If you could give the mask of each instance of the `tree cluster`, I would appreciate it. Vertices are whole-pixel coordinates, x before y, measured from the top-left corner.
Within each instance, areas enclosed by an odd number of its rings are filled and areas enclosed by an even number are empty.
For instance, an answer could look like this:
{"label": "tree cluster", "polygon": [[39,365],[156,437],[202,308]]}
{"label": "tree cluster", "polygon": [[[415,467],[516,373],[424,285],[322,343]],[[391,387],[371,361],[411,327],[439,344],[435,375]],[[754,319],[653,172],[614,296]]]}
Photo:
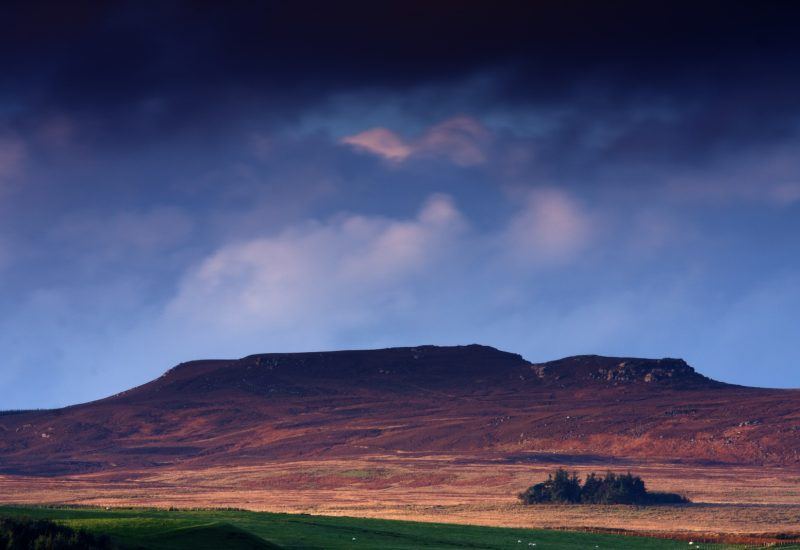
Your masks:
{"label": "tree cluster", "polygon": [[570,474],[567,470],[560,468],[548,476],[547,480],[532,486],[517,496],[523,504],[551,503],[564,504],[635,504],[639,505],[656,504],[677,504],[690,502],[684,497],[676,493],[653,492],[647,491],[644,481],[639,477],[629,473],[621,475],[609,472],[604,475],[589,474],[584,482],[574,473]]}
{"label": "tree cluster", "polygon": [[0,518],[0,549],[5,550],[109,550],[116,548],[107,536],[97,536],[81,530],[75,530],[71,528],[48,520],[23,518]]}

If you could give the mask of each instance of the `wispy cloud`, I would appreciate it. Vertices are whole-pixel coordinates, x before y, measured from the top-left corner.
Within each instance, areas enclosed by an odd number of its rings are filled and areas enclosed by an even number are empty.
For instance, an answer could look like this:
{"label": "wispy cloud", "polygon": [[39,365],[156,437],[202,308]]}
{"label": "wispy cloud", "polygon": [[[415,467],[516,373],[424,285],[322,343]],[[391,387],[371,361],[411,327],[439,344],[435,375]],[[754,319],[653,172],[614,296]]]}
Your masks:
{"label": "wispy cloud", "polygon": [[10,183],[12,179],[20,175],[22,171],[24,162],[26,155],[26,149],[25,145],[21,139],[10,136],[0,136],[0,191],[2,191],[2,187]]}
{"label": "wispy cloud", "polygon": [[194,223],[190,216],[182,209],[172,206],[155,206],[143,211],[129,211],[119,212],[112,215],[93,215],[71,216],[56,227],[51,236],[57,242],[90,249],[95,255],[128,256],[132,253],[157,253],[176,246],[186,241],[193,229]]}
{"label": "wispy cloud", "polygon": [[554,188],[537,188],[524,193],[521,208],[511,220],[501,242],[505,247],[506,253],[513,262],[530,265],[563,264],[574,258],[590,241],[593,235],[592,219],[577,200],[564,191]]}
{"label": "wispy cloud", "polygon": [[390,130],[380,127],[376,127],[350,136],[346,136],[341,139],[342,142],[353,147],[358,150],[376,155],[390,161],[398,162],[406,160],[414,151],[414,147],[398,135]]}
{"label": "wispy cloud", "polygon": [[341,138],[341,142],[358,150],[373,154],[391,162],[399,163],[414,157],[421,158],[444,158],[459,166],[472,166],[484,163],[487,159],[487,149],[492,137],[491,132],[476,119],[466,116],[457,116],[433,125],[420,135],[412,139],[405,139],[391,130],[381,127],[372,128],[359,133]]}
{"label": "wispy cloud", "polygon": [[800,140],[796,140],[788,144],[763,150],[759,149],[743,153],[736,157],[723,159],[701,169],[680,171],[668,178],[667,186],[670,196],[678,200],[722,204],[733,202],[746,202],[771,204],[777,206],[787,206],[800,202],[800,157],[798,151]]}

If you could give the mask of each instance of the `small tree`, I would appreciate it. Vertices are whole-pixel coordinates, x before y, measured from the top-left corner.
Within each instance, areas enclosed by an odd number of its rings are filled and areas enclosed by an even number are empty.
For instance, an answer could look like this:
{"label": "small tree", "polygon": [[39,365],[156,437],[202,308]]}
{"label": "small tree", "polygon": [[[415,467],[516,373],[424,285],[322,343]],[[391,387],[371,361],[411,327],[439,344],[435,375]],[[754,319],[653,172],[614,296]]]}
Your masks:
{"label": "small tree", "polygon": [[518,496],[521,501],[526,504],[543,503],[575,503],[580,501],[581,493],[581,487],[580,480],[575,473],[570,474],[567,470],[560,468],[554,472],[548,475],[548,479],[544,482],[532,486]]}
{"label": "small tree", "polygon": [[622,475],[617,475],[609,471],[604,477],[598,477],[593,474],[589,476],[583,488],[581,501],[586,503],[607,504],[629,504],[642,503],[646,500],[647,494],[644,483],[642,479],[629,473]]}
{"label": "small tree", "polygon": [[603,488],[603,479],[599,477],[594,473],[589,473],[581,490],[581,502],[586,503],[595,503],[599,502],[600,494]]}
{"label": "small tree", "polygon": [[570,475],[565,469],[560,468],[553,474],[551,474],[548,480],[551,486],[552,501],[560,503],[574,503],[580,501],[581,487],[580,480],[574,472]]}
{"label": "small tree", "polygon": [[525,491],[518,494],[518,497],[522,503],[528,505],[538,503],[552,502],[552,496],[546,484],[547,483],[539,483],[530,487]]}

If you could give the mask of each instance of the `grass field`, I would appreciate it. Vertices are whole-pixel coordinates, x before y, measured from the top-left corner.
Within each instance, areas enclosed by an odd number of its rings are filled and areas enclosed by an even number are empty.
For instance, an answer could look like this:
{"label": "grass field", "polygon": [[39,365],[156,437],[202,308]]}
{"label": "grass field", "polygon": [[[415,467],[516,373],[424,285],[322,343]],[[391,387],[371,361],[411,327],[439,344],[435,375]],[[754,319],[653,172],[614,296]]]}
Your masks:
{"label": "grass field", "polygon": [[542,479],[560,463],[508,463],[498,460],[485,461],[467,453],[442,456],[371,455],[359,458],[261,462],[257,464],[194,469],[178,466],[144,470],[113,469],[98,473],[53,477],[0,475],[0,505],[68,505],[197,509],[234,507],[254,511],[386,519],[513,528],[625,530],[668,537],[713,539],[720,536],[731,542],[767,542],[794,537],[800,540],[800,469],[718,465],[660,464],[570,464],[581,476],[610,469],[621,473],[630,470],[644,478],[650,490],[677,492],[687,496],[695,503],[689,506],[548,506],[526,507],[519,504],[514,495]]}
{"label": "grass field", "polygon": [[56,508],[34,507],[0,507],[0,516],[45,518],[96,533],[107,533],[123,548],[214,550],[233,550],[278,548],[291,549],[441,549],[592,549],[596,548],[653,550],[683,548],[744,548],[740,546],[711,545],[651,538],[577,532],[486,527],[371,519],[223,510],[195,511],[174,511],[151,509]]}

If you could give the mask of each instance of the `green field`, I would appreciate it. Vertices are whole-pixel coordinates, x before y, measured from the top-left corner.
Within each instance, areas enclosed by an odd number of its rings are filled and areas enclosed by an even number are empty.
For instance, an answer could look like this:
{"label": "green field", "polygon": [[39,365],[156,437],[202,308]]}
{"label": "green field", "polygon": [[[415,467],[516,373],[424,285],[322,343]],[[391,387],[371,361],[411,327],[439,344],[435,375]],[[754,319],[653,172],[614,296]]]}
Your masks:
{"label": "green field", "polygon": [[582,549],[617,549],[734,548],[730,546],[703,544],[690,545],[686,542],[639,537],[545,530],[500,528],[368,519],[282,514],[224,510],[202,511],[175,511],[143,509],[50,508],[42,507],[0,507],[0,516],[44,518],[92,532],[109,534],[121,548],[165,550],[170,549],[213,550],[234,550],[280,548],[289,549],[385,549],[400,550],[437,549]]}

